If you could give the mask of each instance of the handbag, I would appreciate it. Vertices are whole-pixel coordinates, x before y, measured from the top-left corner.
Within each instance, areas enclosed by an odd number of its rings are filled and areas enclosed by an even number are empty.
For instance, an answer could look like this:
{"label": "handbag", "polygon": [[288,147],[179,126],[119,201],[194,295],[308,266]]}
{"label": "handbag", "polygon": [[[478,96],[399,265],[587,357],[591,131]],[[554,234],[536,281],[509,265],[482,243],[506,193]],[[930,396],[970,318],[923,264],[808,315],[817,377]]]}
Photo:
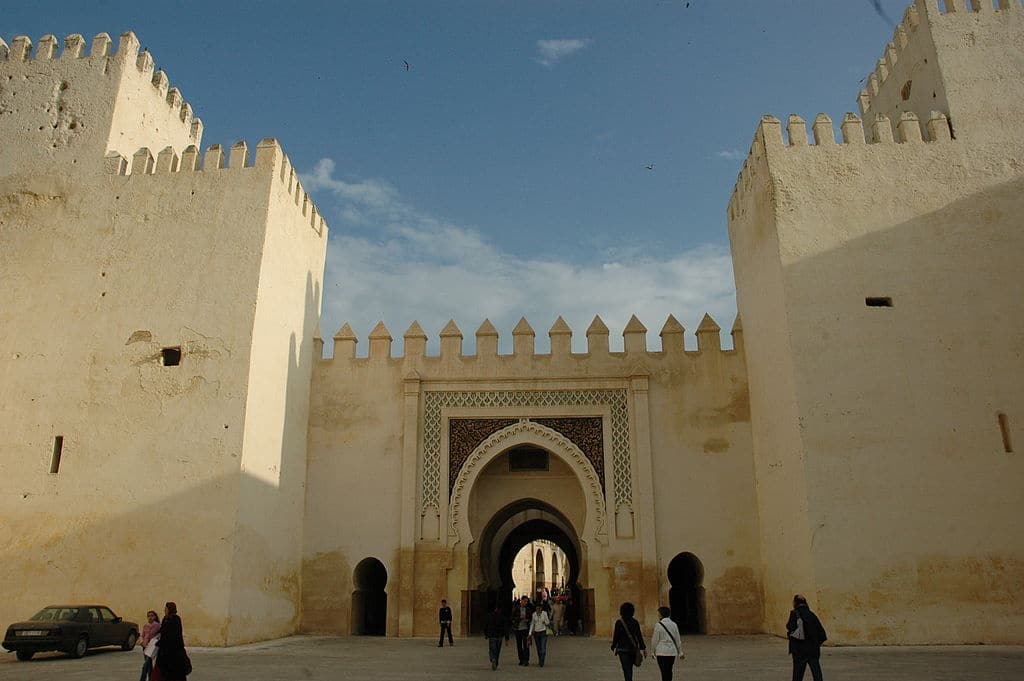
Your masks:
{"label": "handbag", "polygon": [[637,642],[629,628],[624,621],[620,618],[619,622],[621,622],[626,633],[634,647],[634,653],[633,665],[636,667],[640,667],[644,659],[643,652],[640,648],[639,643]]}
{"label": "handbag", "polygon": [[796,626],[793,632],[790,632],[789,636],[794,639],[799,640],[805,640],[806,637],[803,620],[798,616],[796,618]]}
{"label": "handbag", "polygon": [[191,675],[193,670],[191,661],[186,652],[184,655],[184,667],[186,676]]}

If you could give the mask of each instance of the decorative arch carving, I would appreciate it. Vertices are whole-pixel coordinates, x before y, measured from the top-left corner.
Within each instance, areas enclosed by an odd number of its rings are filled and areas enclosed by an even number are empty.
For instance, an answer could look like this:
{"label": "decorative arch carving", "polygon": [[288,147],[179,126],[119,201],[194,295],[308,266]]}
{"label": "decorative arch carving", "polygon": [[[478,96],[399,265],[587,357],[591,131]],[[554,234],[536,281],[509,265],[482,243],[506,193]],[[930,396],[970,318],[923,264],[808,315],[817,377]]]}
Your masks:
{"label": "decorative arch carving", "polygon": [[601,544],[607,544],[606,523],[606,511],[600,478],[584,453],[570,440],[556,431],[540,424],[525,419],[496,432],[475,448],[463,465],[455,482],[449,510],[449,546],[454,546],[471,536],[468,519],[465,512],[470,491],[482,470],[499,455],[516,446],[531,445],[545,449],[565,462],[575,474],[582,488],[586,505],[586,517],[582,534],[584,540],[594,540]]}

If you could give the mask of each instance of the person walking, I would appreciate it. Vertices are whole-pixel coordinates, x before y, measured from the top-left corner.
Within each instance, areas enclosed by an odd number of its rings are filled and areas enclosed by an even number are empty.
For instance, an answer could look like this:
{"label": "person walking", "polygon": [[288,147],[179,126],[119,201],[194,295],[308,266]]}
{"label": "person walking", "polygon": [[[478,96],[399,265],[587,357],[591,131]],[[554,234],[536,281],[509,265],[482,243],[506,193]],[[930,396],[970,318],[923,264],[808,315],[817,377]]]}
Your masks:
{"label": "person walking", "polygon": [[565,609],[564,600],[560,595],[554,599],[552,607],[551,618],[552,616],[552,628],[556,637],[560,635],[562,632],[564,624],[564,617]]}
{"label": "person walking", "polygon": [[530,654],[529,639],[529,633],[532,616],[534,609],[531,605],[528,597],[524,595],[514,607],[512,621],[515,633],[518,656],[520,666],[528,666]]}
{"label": "person walking", "polygon": [[182,622],[178,613],[176,603],[168,601],[165,605],[165,616],[161,624],[159,641],[156,656],[156,665],[159,670],[162,681],[185,681],[191,670],[191,664],[184,645]]}
{"label": "person walking", "polygon": [[820,647],[827,639],[827,635],[819,619],[810,609],[804,596],[798,594],[793,597],[793,607],[786,625],[789,651],[793,661],[792,681],[802,681],[807,667],[810,666],[813,681],[822,681],[822,673],[820,665]]}
{"label": "person walking", "polygon": [[531,619],[530,626],[530,638],[535,646],[537,654],[539,666],[543,668],[545,664],[547,645],[547,630],[551,622],[549,617],[542,604],[538,603],[535,607],[535,611]]}
{"label": "person walking", "polygon": [[151,610],[147,612],[147,624],[143,625],[141,636],[141,645],[143,650],[144,662],[140,677],[140,681],[147,681],[150,679],[153,666],[153,659],[159,639],[160,625],[160,621],[159,617],[155,611]]}
{"label": "person walking", "polygon": [[484,625],[484,634],[488,641],[489,658],[492,670],[497,670],[502,646],[502,639],[507,646],[509,641],[509,623],[502,610],[501,606],[496,604],[494,610],[489,613]]}
{"label": "person walking", "polygon": [[454,645],[452,631],[452,612],[445,599],[442,599],[439,611],[439,615],[440,633],[438,647],[443,647],[443,646],[446,631],[450,647]]}
{"label": "person walking", "polygon": [[633,681],[633,672],[634,666],[639,667],[642,661],[646,656],[646,648],[639,622],[634,618],[635,612],[635,606],[629,602],[625,602],[619,607],[620,618],[615,625],[611,647],[612,651],[618,656],[622,668],[624,681]]}
{"label": "person walking", "polygon": [[573,635],[577,635],[577,622],[579,610],[576,603],[571,594],[566,599],[564,615],[566,622],[566,629]]}
{"label": "person walking", "polygon": [[682,649],[680,633],[676,624],[671,618],[671,609],[662,605],[658,610],[660,618],[652,633],[652,647],[661,675],[661,681],[673,681],[673,666],[676,659],[683,659],[684,655]]}

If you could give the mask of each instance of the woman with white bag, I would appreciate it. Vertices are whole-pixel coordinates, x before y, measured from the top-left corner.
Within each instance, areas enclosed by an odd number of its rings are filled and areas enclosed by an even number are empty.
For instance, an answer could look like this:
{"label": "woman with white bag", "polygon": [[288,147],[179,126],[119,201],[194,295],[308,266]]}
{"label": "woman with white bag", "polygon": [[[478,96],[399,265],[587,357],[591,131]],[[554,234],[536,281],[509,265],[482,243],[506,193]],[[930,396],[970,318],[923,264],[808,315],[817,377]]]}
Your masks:
{"label": "woman with white bag", "polygon": [[676,624],[670,617],[671,613],[670,608],[662,606],[658,610],[661,619],[654,627],[651,642],[660,672],[662,681],[672,681],[673,675],[673,666],[676,659],[685,659],[682,649],[680,633]]}
{"label": "woman with white bag", "polygon": [[160,625],[160,619],[156,612],[151,610],[147,614],[147,624],[143,626],[141,641],[144,657],[144,662],[140,678],[140,681],[147,681],[153,677],[151,676],[154,664],[154,658],[159,639]]}

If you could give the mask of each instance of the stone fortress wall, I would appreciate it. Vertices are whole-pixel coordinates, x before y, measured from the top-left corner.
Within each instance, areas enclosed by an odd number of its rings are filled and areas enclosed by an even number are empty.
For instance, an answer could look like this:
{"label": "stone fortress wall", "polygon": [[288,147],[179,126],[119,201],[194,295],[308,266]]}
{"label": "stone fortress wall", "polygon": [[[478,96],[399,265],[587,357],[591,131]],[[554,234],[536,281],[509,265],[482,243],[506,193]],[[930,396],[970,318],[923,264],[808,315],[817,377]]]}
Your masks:
{"label": "stone fortress wall", "polygon": [[[1024,244],[1024,140],[1019,123],[1024,93],[1024,9],[1017,0],[918,0],[908,9],[836,140],[832,121],[763,118],[727,209],[739,310],[729,351],[709,316],[696,331],[697,351],[684,350],[682,327],[670,317],[655,351],[635,317],[623,331],[623,352],[609,352],[609,330],[598,317],[587,331],[587,352],[571,352],[572,330],[560,319],[550,328],[551,352],[536,353],[535,333],[525,319],[513,330],[513,354],[498,355],[498,331],[487,321],[476,332],[476,354],[463,354],[463,334],[453,321],[442,330],[439,355],[426,355],[426,335],[416,322],[405,333],[404,355],[392,356],[392,335],[382,323],[369,334],[367,356],[356,356],[357,337],[347,325],[336,334],[330,359],[318,328],[327,228],[275,140],[201,150],[202,123],[131,33],[86,42],[81,36],[0,42],[0,256],[9,294],[0,303],[0,371],[8,398],[1,404],[0,567],[21,586],[0,602],[0,621],[15,621],[49,601],[106,601],[121,614],[141,613],[171,598],[183,605],[192,644],[227,645],[305,631],[346,634],[365,630],[355,612],[384,598],[387,635],[435,635],[437,602],[447,596],[462,632],[472,631],[481,593],[495,584],[499,549],[519,524],[545,523],[575,560],[595,633],[608,634],[620,601],[632,600],[648,625],[658,603],[673,602],[673,566],[686,565],[706,633],[780,632],[793,591],[809,595],[837,643],[1021,642],[1024,556],[1019,530],[1024,470],[1012,447],[1020,420],[1024,301],[1015,285]],[[508,451],[538,447],[552,454],[544,471],[514,471]]]}
{"label": "stone fortress wall", "polygon": [[[595,590],[595,626],[600,634],[609,632],[621,600],[633,600],[650,614],[667,595],[665,571],[672,558],[689,547],[704,563],[710,632],[747,632],[760,630],[758,555],[742,330],[737,322],[732,332],[734,349],[722,350],[719,326],[707,315],[696,332],[698,351],[684,350],[684,328],[671,316],[660,331],[661,350],[648,350],[646,327],[634,317],[623,331],[623,352],[609,352],[609,330],[599,317],[587,328],[587,353],[571,353],[571,329],[559,318],[549,331],[551,353],[535,353],[535,332],[523,318],[513,331],[513,354],[498,355],[498,331],[486,320],[476,332],[476,355],[462,354],[463,332],[452,321],[441,331],[439,355],[426,356],[426,335],[416,322],[404,334],[404,356],[392,357],[390,333],[382,323],[370,334],[366,357],[355,357],[356,337],[347,324],[334,337],[334,357],[320,361],[313,379],[306,516],[303,627],[312,632],[347,633],[352,582],[337,586],[365,556],[382,560],[388,572],[389,634],[429,634],[435,627],[437,594],[447,593],[457,619],[468,616],[457,595],[487,579],[478,573],[479,547],[488,522],[518,498],[536,499],[563,513],[586,546],[581,568],[585,583]],[[549,476],[511,475],[499,460],[463,489],[463,524],[454,519],[462,488],[457,473],[470,464],[449,461],[451,420],[463,418],[508,420],[602,418],[603,444],[598,499],[591,504],[574,462],[554,463]],[[341,488],[362,490],[359,495],[331,493]],[[373,518],[373,522],[348,523],[355,516]],[[594,524],[590,537],[583,528]]]}
{"label": "stone fortress wall", "polygon": [[920,0],[908,9],[859,99],[868,135],[858,117],[848,113],[841,124],[843,144],[835,144],[831,122],[822,114],[815,120],[811,145],[802,119],[789,117],[785,139],[778,119],[763,118],[728,208],[739,310],[749,339],[747,353],[768,629],[780,632],[793,590],[809,590],[840,641],[869,643],[1020,642],[1024,549],[1018,529],[1024,468],[1004,438],[1020,419],[1024,301],[1016,283],[1024,241],[1019,222],[1024,210],[1024,142],[1019,123],[1024,94],[1024,13],[1019,2],[976,2]]}
{"label": "stone fortress wall", "polygon": [[24,37],[0,46],[0,263],[8,290],[0,312],[0,370],[8,397],[0,411],[5,473],[0,496],[0,566],[17,585],[0,603],[0,621],[16,621],[51,601],[104,601],[132,619],[172,598],[188,612],[191,642],[223,645],[290,633],[298,626],[301,539],[293,530],[302,523],[308,392],[327,232],[299,186],[287,160],[274,140],[259,143],[252,163],[244,143],[233,146],[228,162],[216,144],[206,154],[202,171],[197,164],[202,124],[130,32],[112,53],[110,38],[99,34],[87,56],[81,36],[69,36],[58,55],[56,38],[45,36],[35,47]]}

